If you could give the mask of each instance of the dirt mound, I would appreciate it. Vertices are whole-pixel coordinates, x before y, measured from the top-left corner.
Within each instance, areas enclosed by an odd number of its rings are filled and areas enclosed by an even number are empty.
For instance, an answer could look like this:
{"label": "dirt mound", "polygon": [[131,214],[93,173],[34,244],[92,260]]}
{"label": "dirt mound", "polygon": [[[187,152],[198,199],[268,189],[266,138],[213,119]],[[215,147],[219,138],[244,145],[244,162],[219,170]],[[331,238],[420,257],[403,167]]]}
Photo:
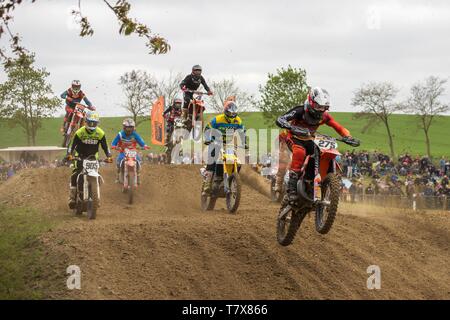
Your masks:
{"label": "dirt mound", "polygon": [[[82,273],[82,291],[61,291],[50,295],[56,298],[68,298],[205,299],[268,299],[391,298],[450,299],[450,278],[448,274],[450,230],[449,215],[403,213],[377,215],[372,213],[359,214],[360,208],[342,205],[332,230],[327,236],[321,236],[314,231],[312,216],[304,221],[292,246],[282,247],[276,243],[275,224],[278,207],[267,198],[263,187],[265,182],[245,169],[241,172],[244,180],[242,202],[237,214],[227,214],[223,200],[218,201],[215,211],[205,213],[200,211],[200,176],[198,166],[144,166],[142,185],[136,196],[136,204],[129,206],[118,185],[114,185],[115,169],[111,167],[102,169],[106,182],[102,189],[102,198],[97,220],[88,222],[86,217],[72,217],[66,208],[69,168],[25,171],[0,187],[0,200],[11,205],[25,205],[36,206],[63,220],[59,227],[43,236],[42,240],[49,250],[67,259],[63,262],[80,266]],[[381,290],[368,291],[366,268],[371,265],[378,265],[381,269]],[[58,264],[53,272],[65,274],[65,269]]]}

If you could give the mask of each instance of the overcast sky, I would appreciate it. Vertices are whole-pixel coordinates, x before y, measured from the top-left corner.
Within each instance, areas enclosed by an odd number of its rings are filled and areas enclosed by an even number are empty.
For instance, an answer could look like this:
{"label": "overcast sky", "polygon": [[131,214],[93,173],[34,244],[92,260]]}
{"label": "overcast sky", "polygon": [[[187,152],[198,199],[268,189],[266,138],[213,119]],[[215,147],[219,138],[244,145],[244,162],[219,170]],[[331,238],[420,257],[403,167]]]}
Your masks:
{"label": "overcast sky", "polygon": [[[82,11],[89,19],[95,31],[94,36],[80,39],[69,12],[79,2],[74,0],[39,0],[33,4],[25,3],[16,10],[13,31],[22,34],[24,46],[36,53],[38,66],[45,66],[51,74],[50,79],[53,89],[58,95],[68,87],[72,79],[80,79],[84,90],[102,115],[121,115],[126,113],[119,105],[125,99],[117,82],[120,75],[133,69],[143,69],[157,76],[167,76],[170,72],[188,74],[193,64],[202,64],[205,78],[210,81],[233,77],[242,89],[257,95],[259,85],[265,83],[268,72],[290,65],[306,69],[309,85],[325,87],[331,93],[333,111],[352,111],[351,100],[354,90],[364,82],[390,80],[400,88],[402,96],[407,95],[410,85],[430,75],[436,75],[446,78],[450,77],[450,2],[444,0],[422,1],[415,0],[395,1],[305,1],[291,0],[261,1],[169,0],[132,1],[132,16],[147,24],[152,30],[168,39],[172,49],[169,54],[157,56],[148,54],[143,40],[136,36],[122,37],[118,35],[118,24],[111,11],[99,0],[82,0]],[[444,100],[449,101],[450,86]]]}

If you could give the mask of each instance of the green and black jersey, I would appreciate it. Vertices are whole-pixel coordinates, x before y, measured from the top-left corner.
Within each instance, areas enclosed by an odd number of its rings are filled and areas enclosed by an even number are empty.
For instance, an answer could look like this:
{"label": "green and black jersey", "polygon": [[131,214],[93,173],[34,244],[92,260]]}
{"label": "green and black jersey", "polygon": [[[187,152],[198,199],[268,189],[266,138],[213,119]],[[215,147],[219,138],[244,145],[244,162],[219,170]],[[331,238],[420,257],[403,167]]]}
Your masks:
{"label": "green and black jersey", "polygon": [[72,142],[68,148],[68,154],[74,154],[81,158],[85,158],[92,155],[98,156],[97,155],[99,148],[99,143],[102,147],[102,148],[107,156],[111,155],[106,139],[104,131],[101,128],[97,127],[95,131],[90,133],[89,133],[84,126],[76,131]]}

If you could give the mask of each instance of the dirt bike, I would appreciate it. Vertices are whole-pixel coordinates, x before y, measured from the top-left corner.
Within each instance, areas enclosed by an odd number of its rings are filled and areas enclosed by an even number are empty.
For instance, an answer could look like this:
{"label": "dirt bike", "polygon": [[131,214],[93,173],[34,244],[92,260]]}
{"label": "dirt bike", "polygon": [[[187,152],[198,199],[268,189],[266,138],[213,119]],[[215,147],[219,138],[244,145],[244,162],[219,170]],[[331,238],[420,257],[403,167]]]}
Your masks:
{"label": "dirt bike", "polygon": [[100,200],[100,185],[105,182],[99,172],[100,163],[105,161],[103,160],[97,160],[94,155],[89,157],[84,159],[76,157],[72,160],[77,161],[82,161],[83,168],[81,172],[77,177],[77,187],[75,208],[73,209],[76,215],[80,215],[86,211],[88,219],[95,219]]}
{"label": "dirt bike", "polygon": [[203,211],[213,210],[217,199],[220,198],[226,198],[226,204],[227,210],[231,213],[235,213],[239,206],[241,195],[241,181],[239,175],[240,167],[236,153],[236,147],[226,147],[225,149],[221,148],[220,152],[223,164],[216,164],[213,174],[211,192],[206,195],[201,194],[201,207]]}
{"label": "dirt bike", "polygon": [[195,96],[191,100],[188,106],[188,115],[185,123],[185,127],[190,133],[192,129],[192,137],[196,142],[200,139],[202,135],[203,125],[203,113],[205,109],[205,104],[201,97],[208,93],[194,90],[186,90],[186,92],[192,92]]}
{"label": "dirt bike", "polygon": [[82,104],[77,103],[73,111],[70,115],[65,124],[64,127],[62,147],[67,148],[71,141],[75,132],[84,125],[84,122],[86,109],[91,110],[96,110],[92,107],[90,108]]}
{"label": "dirt bike", "polygon": [[300,172],[297,187],[298,200],[293,203],[288,201],[287,195],[285,195],[282,201],[277,220],[277,239],[279,243],[284,246],[291,244],[305,216],[314,209],[315,213],[315,228],[318,233],[325,234],[329,232],[334,221],[337,212],[339,200],[341,181],[336,171],[342,171],[335,159],[340,154],[337,149],[338,145],[336,141],[340,141],[355,146],[359,145],[359,140],[338,139],[322,134],[316,133],[314,139],[314,154],[306,156],[305,160]]}
{"label": "dirt bike", "polygon": [[121,161],[120,166],[119,183],[123,184],[122,185],[122,193],[127,193],[128,197],[128,205],[133,203],[134,190],[138,187],[138,179],[137,175],[138,175],[137,171],[139,166],[137,158],[137,149],[133,148],[124,148],[124,159]]}
{"label": "dirt bike", "polygon": [[[186,138],[183,133],[185,133],[180,129],[184,129],[184,124],[183,119],[179,117],[175,119],[172,132],[168,137],[168,141],[166,147],[166,156],[167,162],[169,165],[172,161],[172,154],[173,150],[177,145],[181,148],[182,141]],[[180,154],[181,150],[181,149],[176,149],[177,153]]]}

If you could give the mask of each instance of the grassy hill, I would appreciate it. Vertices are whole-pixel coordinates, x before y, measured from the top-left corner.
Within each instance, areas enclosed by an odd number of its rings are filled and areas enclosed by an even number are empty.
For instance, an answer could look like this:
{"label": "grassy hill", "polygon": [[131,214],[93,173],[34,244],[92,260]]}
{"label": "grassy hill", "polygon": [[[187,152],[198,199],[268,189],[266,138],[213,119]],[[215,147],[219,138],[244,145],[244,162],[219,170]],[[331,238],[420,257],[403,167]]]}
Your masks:
{"label": "grassy hill", "polygon": [[[418,127],[414,116],[410,115],[393,115],[391,124],[394,135],[394,143],[396,154],[400,154],[405,152],[409,152],[413,154],[425,154],[426,150],[424,134]],[[389,149],[384,127],[380,125],[369,132],[361,133],[365,123],[366,122],[352,119],[353,113],[332,113],[334,117],[351,131],[352,135],[362,140],[361,150],[379,150],[387,153]],[[442,155],[450,157],[450,115],[437,118],[431,129],[431,138],[432,144],[431,149],[433,157],[441,157]],[[38,132],[37,145],[54,146],[59,146],[61,142],[61,137],[59,130],[62,120],[61,118],[44,119],[42,129]],[[0,148],[15,146],[26,146],[26,138],[20,127],[11,128],[4,120],[0,120]],[[268,128],[275,128],[275,125],[267,126],[260,112],[251,112],[242,114],[243,121],[247,128],[253,128],[257,129]],[[101,119],[101,127],[106,131],[107,137],[110,140],[116,135],[121,126],[122,117],[106,117]],[[138,131],[149,144],[151,134],[150,123],[143,123],[138,127]],[[333,130],[325,125],[320,131],[326,134],[332,134]],[[163,149],[154,145],[152,149],[157,152]],[[346,150],[346,145],[340,143],[340,150]],[[213,115],[209,114],[206,119],[210,119]]]}

